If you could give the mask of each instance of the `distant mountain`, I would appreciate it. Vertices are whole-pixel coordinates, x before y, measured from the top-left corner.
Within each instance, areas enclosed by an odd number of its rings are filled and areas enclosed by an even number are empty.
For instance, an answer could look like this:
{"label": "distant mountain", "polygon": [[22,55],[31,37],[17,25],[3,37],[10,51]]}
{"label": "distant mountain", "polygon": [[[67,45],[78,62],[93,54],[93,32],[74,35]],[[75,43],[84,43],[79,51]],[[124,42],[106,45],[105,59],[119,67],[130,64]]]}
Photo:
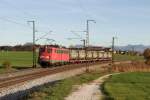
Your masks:
{"label": "distant mountain", "polygon": [[[133,51],[143,52],[146,48],[150,48],[150,46],[142,45],[130,45],[130,44],[126,46],[115,46],[116,51],[117,50],[128,51],[132,51],[135,50]],[[84,46],[82,45],[75,45],[72,47],[81,48]]]}
{"label": "distant mountain", "polygon": [[130,51],[134,50],[135,51],[143,52],[146,48],[150,48],[150,46],[140,45],[128,45],[126,46],[115,46],[115,49],[118,50],[125,50],[126,52],[126,50]]}

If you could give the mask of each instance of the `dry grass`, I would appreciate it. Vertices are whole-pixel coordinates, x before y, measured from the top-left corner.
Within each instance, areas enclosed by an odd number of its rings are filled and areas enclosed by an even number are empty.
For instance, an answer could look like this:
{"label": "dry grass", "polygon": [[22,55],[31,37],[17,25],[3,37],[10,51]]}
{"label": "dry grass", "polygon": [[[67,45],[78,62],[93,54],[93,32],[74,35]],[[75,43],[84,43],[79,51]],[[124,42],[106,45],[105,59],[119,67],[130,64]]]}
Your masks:
{"label": "dry grass", "polygon": [[1,66],[7,70],[11,70],[12,69],[11,62],[9,61],[5,61],[1,64],[3,65]]}
{"label": "dry grass", "polygon": [[113,65],[111,69],[113,73],[114,72],[150,72],[150,65],[148,65],[143,62],[137,61],[133,61],[132,63],[128,64],[124,64],[124,63],[117,65]]}

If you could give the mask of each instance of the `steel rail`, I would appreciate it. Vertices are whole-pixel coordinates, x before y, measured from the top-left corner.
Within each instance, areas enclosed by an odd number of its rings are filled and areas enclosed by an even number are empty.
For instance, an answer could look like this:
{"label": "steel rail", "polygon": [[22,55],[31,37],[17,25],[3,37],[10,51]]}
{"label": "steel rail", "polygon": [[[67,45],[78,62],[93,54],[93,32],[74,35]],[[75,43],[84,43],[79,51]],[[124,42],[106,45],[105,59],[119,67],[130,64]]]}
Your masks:
{"label": "steel rail", "polygon": [[[6,78],[4,79],[0,79],[0,88],[3,88],[15,85],[21,83],[32,80],[43,77],[45,76],[54,74],[62,72],[69,70],[71,70],[85,67],[87,65],[84,63],[82,64],[64,65],[65,66],[51,68],[41,69],[40,71],[27,74],[13,77]],[[93,65],[105,64],[109,64],[111,62],[106,61],[108,62],[101,62],[97,63],[99,62],[95,63],[89,63],[90,66]]]}

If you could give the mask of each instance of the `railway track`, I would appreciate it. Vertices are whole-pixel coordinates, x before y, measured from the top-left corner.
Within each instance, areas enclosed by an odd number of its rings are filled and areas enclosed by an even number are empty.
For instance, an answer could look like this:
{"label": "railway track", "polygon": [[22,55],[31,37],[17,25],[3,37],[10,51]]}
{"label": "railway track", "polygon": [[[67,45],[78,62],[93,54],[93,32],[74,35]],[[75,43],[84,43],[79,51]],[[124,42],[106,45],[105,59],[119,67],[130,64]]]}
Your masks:
{"label": "railway track", "polygon": [[[84,63],[82,64],[65,65],[60,67],[48,68],[42,69],[37,72],[35,72],[23,75],[13,77],[13,76],[8,78],[0,79],[0,88],[4,88],[15,85],[21,83],[32,80],[43,77],[49,75],[56,74],[54,73],[59,73],[64,71],[71,70],[84,67],[87,67],[87,64]],[[109,62],[107,61],[105,62],[100,62],[92,63],[88,63],[88,66],[94,65],[105,64],[109,64]]]}

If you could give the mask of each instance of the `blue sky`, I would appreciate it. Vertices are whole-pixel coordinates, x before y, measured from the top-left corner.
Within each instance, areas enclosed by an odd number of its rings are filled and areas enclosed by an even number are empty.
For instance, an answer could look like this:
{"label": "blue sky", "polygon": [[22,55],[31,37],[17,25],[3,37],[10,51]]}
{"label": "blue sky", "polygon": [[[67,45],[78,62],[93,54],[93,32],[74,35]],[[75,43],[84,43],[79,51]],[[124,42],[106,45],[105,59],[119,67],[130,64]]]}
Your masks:
{"label": "blue sky", "polygon": [[[77,44],[81,44],[81,40],[67,40],[66,38],[76,37],[70,30],[77,31],[84,31],[86,28],[86,19],[92,19],[96,20],[96,24],[94,23],[90,23],[90,44],[107,46],[111,45],[111,39],[113,35],[119,38],[115,41],[117,45],[138,44],[142,44],[149,45],[150,41],[149,37],[150,31],[150,0],[0,0],[0,32],[1,36],[0,41],[0,45],[10,45],[23,44],[27,42],[32,42],[32,30],[31,25],[28,25],[27,22],[29,20],[36,20],[36,31],[37,29],[36,36],[37,38],[50,31],[51,30],[53,31],[52,34],[48,35],[48,38],[54,39],[59,44],[68,46],[69,45]],[[84,38],[86,33],[81,32],[77,32]],[[46,40],[41,40],[36,43],[46,43]]]}

